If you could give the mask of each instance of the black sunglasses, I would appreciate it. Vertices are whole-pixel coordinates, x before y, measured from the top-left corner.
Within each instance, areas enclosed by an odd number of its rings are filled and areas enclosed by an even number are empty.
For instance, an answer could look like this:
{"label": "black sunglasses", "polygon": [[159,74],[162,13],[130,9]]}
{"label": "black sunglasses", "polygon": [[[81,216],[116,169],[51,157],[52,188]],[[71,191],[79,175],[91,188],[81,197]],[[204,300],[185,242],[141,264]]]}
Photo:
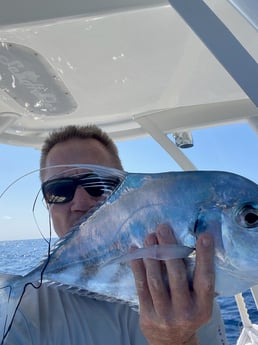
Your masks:
{"label": "black sunglasses", "polygon": [[102,196],[106,192],[112,192],[116,188],[120,181],[117,177],[109,176],[104,178],[100,177],[96,174],[92,173],[88,173],[78,177],[63,177],[50,180],[47,181],[42,184],[42,189],[43,195],[45,199],[48,204],[60,204],[70,202],[74,197],[75,192],[78,186],[80,186],[84,188],[90,196],[94,197],[98,197]]}

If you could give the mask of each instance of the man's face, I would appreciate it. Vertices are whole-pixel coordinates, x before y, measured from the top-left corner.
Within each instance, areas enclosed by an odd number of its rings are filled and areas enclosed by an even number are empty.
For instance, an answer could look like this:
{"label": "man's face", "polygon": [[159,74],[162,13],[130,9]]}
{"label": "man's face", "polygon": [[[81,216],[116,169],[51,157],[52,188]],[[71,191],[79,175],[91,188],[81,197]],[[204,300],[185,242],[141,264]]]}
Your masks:
{"label": "man's face", "polygon": [[[104,166],[112,168],[118,168],[113,161],[111,156],[100,142],[94,139],[71,139],[71,140],[57,144],[51,149],[47,157],[46,164],[46,168],[44,179],[44,181],[50,179],[55,175],[68,169],[64,167],[52,168],[49,167],[56,165],[81,164],[91,164]],[[85,189],[81,187],[78,187],[75,192],[73,199],[69,202],[62,204],[49,204],[50,212],[55,231],[60,238],[66,235],[82,216],[86,214],[88,210],[95,206],[99,198],[89,195]],[[64,176],[68,176],[65,172]]]}

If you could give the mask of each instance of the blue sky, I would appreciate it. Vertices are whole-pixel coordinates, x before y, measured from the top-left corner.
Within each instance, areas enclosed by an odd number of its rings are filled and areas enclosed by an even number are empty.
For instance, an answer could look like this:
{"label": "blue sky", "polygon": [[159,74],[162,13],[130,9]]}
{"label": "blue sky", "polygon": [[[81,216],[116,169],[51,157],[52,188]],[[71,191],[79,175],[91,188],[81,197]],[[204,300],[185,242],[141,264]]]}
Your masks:
{"label": "blue sky", "polygon": [[[258,148],[258,139],[256,133],[246,124],[239,124],[198,130],[192,132],[194,141],[194,147],[183,151],[187,154],[199,170],[221,170],[234,172],[258,182],[258,162],[257,158]],[[32,210],[35,197],[40,187],[38,174],[34,173],[22,179],[8,190],[0,200],[0,240],[7,239],[14,239],[39,237],[40,235],[35,223]],[[181,170],[169,155],[151,138],[140,139],[121,142],[117,143],[120,154],[125,170],[135,172],[156,172]],[[40,152],[31,148],[1,145],[1,153],[0,192],[4,190],[8,185],[18,178],[31,171],[38,169]],[[46,211],[44,211],[40,217],[39,224],[41,230],[48,229],[48,219]],[[37,218],[44,206],[40,199],[36,205],[36,209],[34,213]]]}

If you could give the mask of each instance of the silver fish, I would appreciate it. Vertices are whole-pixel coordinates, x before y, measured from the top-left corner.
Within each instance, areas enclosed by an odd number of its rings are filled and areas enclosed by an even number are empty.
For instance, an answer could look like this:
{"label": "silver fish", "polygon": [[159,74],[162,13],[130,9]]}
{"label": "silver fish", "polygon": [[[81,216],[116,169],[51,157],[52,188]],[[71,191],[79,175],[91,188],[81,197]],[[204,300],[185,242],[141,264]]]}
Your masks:
{"label": "silver fish", "polygon": [[[98,174],[101,180],[108,181],[107,176],[116,177],[119,183],[115,190],[107,189],[106,197],[95,210],[88,214],[63,238],[57,241],[49,255],[44,258],[37,267],[24,276],[0,275],[0,337],[4,340],[10,328],[26,284],[43,280],[76,293],[83,294],[106,300],[125,302],[137,307],[138,301],[133,276],[128,262],[135,258],[146,258],[150,257],[162,260],[177,258],[185,258],[190,272],[194,265],[194,257],[193,253],[198,235],[205,230],[211,232],[214,238],[215,248],[216,292],[222,296],[230,296],[245,290],[258,283],[258,187],[256,183],[232,173],[212,171],[171,172],[152,174],[144,174],[130,173],[88,165],[87,169]],[[179,245],[143,248],[146,235],[155,231],[157,224],[166,223],[171,224]],[[129,251],[133,247],[139,247],[134,252]]]}

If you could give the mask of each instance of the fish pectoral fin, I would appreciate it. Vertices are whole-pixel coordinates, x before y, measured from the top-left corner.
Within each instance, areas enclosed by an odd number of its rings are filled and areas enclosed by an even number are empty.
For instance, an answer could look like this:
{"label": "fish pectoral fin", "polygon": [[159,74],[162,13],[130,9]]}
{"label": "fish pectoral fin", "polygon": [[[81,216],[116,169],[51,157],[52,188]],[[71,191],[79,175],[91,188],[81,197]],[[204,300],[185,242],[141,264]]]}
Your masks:
{"label": "fish pectoral fin", "polygon": [[14,281],[20,277],[21,277],[21,276],[9,274],[4,273],[0,273],[0,289],[4,288],[8,286],[12,285],[12,281]]}
{"label": "fish pectoral fin", "polygon": [[116,263],[125,262],[137,259],[145,259],[149,258],[159,260],[165,260],[185,258],[189,256],[195,249],[189,247],[177,244],[164,244],[162,245],[154,245],[147,247],[134,249],[133,251],[120,256],[108,262],[107,264],[111,264]]}

